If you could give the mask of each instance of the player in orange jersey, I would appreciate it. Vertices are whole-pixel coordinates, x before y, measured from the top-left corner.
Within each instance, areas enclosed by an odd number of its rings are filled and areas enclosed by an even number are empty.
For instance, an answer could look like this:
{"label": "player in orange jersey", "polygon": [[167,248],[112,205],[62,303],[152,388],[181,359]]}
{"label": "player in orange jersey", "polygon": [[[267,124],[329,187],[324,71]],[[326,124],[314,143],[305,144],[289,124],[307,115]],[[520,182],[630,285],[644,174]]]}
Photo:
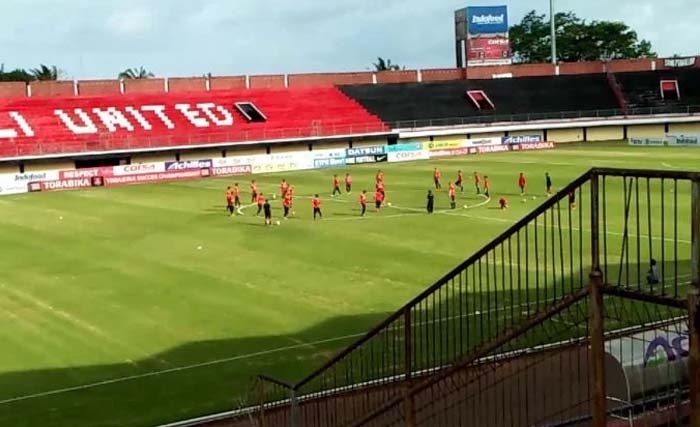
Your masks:
{"label": "player in orange jersey", "polygon": [[352,189],[352,177],[350,173],[346,173],[344,181],[345,181],[345,187],[346,191],[348,194],[351,193]]}
{"label": "player in orange jersey", "polygon": [[460,170],[458,170],[456,183],[455,183],[457,187],[459,187],[461,192],[465,191],[464,190],[463,186],[464,182],[464,176],[462,171]]}
{"label": "player in orange jersey", "polygon": [[283,179],[280,184],[280,193],[282,198],[284,198],[289,188],[289,184],[287,183],[285,179]]}
{"label": "player in orange jersey", "polygon": [[448,187],[448,194],[450,201],[451,209],[455,209],[456,207],[456,186],[451,182],[449,182]]}
{"label": "player in orange jersey", "polygon": [[501,210],[504,210],[508,208],[508,203],[507,199],[503,196],[499,198],[499,205]]}
{"label": "player in orange jersey", "polygon": [[481,182],[481,178],[478,172],[474,172],[474,183],[476,190],[477,195],[481,194],[480,184]]}
{"label": "player in orange jersey", "polygon": [[442,173],[441,172],[438,168],[434,168],[433,175],[434,184],[436,189],[436,190],[440,190],[442,188],[441,185],[441,177]]}
{"label": "player in orange jersey", "polygon": [[287,191],[284,196],[283,201],[284,215],[284,219],[287,220],[292,206],[292,193],[291,191]]}
{"label": "player in orange jersey", "polygon": [[257,203],[258,193],[257,185],[255,180],[252,180],[250,185],[251,199],[251,203]]}
{"label": "player in orange jersey", "polygon": [[365,190],[364,189],[360,195],[359,202],[361,206],[361,216],[365,216],[366,215],[367,201],[367,191]]}
{"label": "player in orange jersey", "polygon": [[232,194],[234,199],[234,205],[236,208],[240,208],[241,204],[240,199],[240,191],[239,184],[235,183],[232,190]]}
{"label": "player in orange jersey", "polygon": [[227,189],[226,194],[227,208],[226,208],[230,215],[234,215],[234,204],[233,193],[231,188],[230,185]]}
{"label": "player in orange jersey", "polygon": [[314,220],[314,222],[317,218],[317,216],[322,219],[321,205],[321,201],[319,195],[317,194],[316,193],[312,199],[313,214]]}
{"label": "player in orange jersey", "polygon": [[490,192],[489,194],[490,188],[490,181],[488,176],[484,176],[484,194],[487,198],[490,197]]}
{"label": "player in orange jersey", "polygon": [[521,196],[525,194],[526,183],[526,179],[524,173],[521,172],[519,175],[518,181],[518,185],[520,189],[521,193]]}
{"label": "player in orange jersey", "polygon": [[257,216],[259,216],[263,209],[263,206],[265,202],[265,197],[264,199],[263,193],[258,193],[256,201],[258,208],[256,215]]}
{"label": "player in orange jersey", "polygon": [[336,194],[340,195],[342,194],[340,188],[340,181],[338,177],[338,175],[334,175],[333,178],[333,189],[332,196],[333,198]]}
{"label": "player in orange jersey", "polygon": [[378,190],[377,190],[375,194],[375,204],[376,212],[379,212],[380,209],[384,200],[384,195],[382,191]]}

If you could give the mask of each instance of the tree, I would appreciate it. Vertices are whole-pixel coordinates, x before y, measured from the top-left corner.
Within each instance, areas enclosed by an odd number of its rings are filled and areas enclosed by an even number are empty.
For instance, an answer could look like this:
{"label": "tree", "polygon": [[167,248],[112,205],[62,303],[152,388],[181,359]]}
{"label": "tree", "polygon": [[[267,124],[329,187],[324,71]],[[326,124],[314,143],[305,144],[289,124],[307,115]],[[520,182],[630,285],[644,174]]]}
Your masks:
{"label": "tree", "polygon": [[384,59],[381,57],[377,57],[377,63],[372,63],[376,71],[397,71],[403,69],[398,64],[392,64],[391,59]]}
{"label": "tree", "polygon": [[129,68],[119,73],[118,78],[121,79],[146,79],[154,77],[154,74],[148,71],[142,66],[138,68]]}
{"label": "tree", "polygon": [[61,74],[61,73],[56,66],[49,66],[42,64],[40,64],[39,68],[35,68],[30,71],[31,75],[37,80],[45,81],[54,80],[58,80]]}
{"label": "tree", "polygon": [[[572,12],[562,12],[555,15],[557,46],[557,60],[565,62],[620,59],[650,57],[656,57],[650,42],[644,39],[639,40],[637,33],[622,22],[602,21],[592,21],[588,22],[578,17]],[[516,62],[525,63],[551,62],[551,49],[550,22],[544,14],[539,14],[534,10],[526,15],[519,24],[512,26],[509,31],[509,38]]]}
{"label": "tree", "polygon": [[29,72],[23,69],[18,68],[11,71],[6,72],[4,68],[4,64],[0,64],[0,81],[6,81],[4,82],[13,81],[18,81],[29,82],[35,80],[35,77]]}

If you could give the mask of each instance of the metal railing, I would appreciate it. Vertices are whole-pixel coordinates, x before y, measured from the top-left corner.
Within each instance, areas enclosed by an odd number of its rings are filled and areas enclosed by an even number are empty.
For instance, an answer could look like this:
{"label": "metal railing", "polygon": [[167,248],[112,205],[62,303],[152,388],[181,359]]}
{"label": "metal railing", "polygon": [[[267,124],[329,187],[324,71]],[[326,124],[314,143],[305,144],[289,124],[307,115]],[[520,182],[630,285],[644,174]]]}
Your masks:
{"label": "metal railing", "polygon": [[[606,357],[605,343],[614,337],[632,336],[664,319],[689,319],[691,373],[699,371],[698,326],[693,324],[698,308],[698,261],[700,240],[699,173],[604,169],[591,169],[556,194],[365,335],[296,384],[259,375],[250,402],[261,425],[290,426],[449,425],[449,417],[466,412],[466,404],[476,407],[488,387],[479,386],[487,373],[478,366],[496,363],[488,373],[507,361],[556,349],[573,347],[586,350],[577,357],[586,368],[585,374],[577,373],[576,399],[559,399],[555,408],[520,417],[531,426],[534,419],[542,423],[561,422],[591,412],[595,426],[603,425],[610,408],[618,408],[607,400],[605,381]],[[698,417],[700,378],[690,377],[690,409]],[[479,412],[474,421],[504,411],[504,407]],[[649,268],[652,258],[661,274],[657,283]],[[518,393],[510,399],[523,398],[527,393]],[[435,419],[446,418],[442,424]]]}

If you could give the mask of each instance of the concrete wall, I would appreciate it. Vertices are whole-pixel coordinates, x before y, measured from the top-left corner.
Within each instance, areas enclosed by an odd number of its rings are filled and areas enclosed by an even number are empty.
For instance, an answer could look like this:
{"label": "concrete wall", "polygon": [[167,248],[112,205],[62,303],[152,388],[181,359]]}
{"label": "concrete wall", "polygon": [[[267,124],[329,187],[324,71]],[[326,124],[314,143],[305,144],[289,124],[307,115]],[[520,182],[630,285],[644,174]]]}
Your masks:
{"label": "concrete wall", "polygon": [[544,136],[544,131],[542,130],[527,130],[523,131],[509,131],[508,134],[510,136],[524,136],[537,135],[543,138]]}
{"label": "concrete wall", "polygon": [[471,134],[469,135],[470,139],[492,138],[500,138],[504,136],[505,136],[505,132],[488,132],[484,133],[477,133]]}
{"label": "concrete wall", "polygon": [[193,77],[191,78],[168,78],[168,88],[169,92],[206,91],[206,78],[202,77]]}
{"label": "concrete wall", "polygon": [[27,85],[23,82],[0,82],[0,98],[26,97],[27,93]]}
{"label": "concrete wall", "polygon": [[19,173],[20,170],[18,165],[13,163],[0,163],[0,174],[13,173]]}
{"label": "concrete wall", "polygon": [[584,140],[584,133],[583,128],[573,128],[571,129],[552,129],[547,131],[547,140],[553,142],[565,143],[568,142],[579,142]]}
{"label": "concrete wall", "polygon": [[353,141],[352,145],[355,148],[361,147],[378,146],[386,145],[388,141],[387,141],[386,137],[385,139],[373,139],[367,140]]}
{"label": "concrete wall", "polygon": [[34,162],[25,164],[24,172],[31,172],[53,170],[58,170],[75,169],[75,162],[71,160],[54,160],[52,161],[46,161]]}
{"label": "concrete wall", "polygon": [[200,160],[207,159],[218,158],[222,157],[223,149],[199,149],[197,150],[185,151],[180,153],[180,160]]}
{"label": "concrete wall", "polygon": [[218,90],[237,89],[246,88],[246,76],[219,76],[215,77],[210,77],[210,90]]}
{"label": "concrete wall", "polygon": [[119,80],[86,80],[77,82],[79,95],[92,95],[115,94],[121,93],[121,85]]}
{"label": "concrete wall", "polygon": [[673,123],[669,125],[669,133],[674,134],[700,134],[700,123]]}
{"label": "concrete wall", "polygon": [[662,124],[655,124],[651,125],[636,125],[627,127],[627,137],[630,138],[659,137],[663,137],[665,134],[665,126]]}
{"label": "concrete wall", "polygon": [[281,74],[277,75],[272,75],[250,76],[249,80],[250,82],[250,88],[256,89],[259,88],[285,88],[285,76]]}
{"label": "concrete wall", "polygon": [[321,142],[313,144],[313,150],[339,149],[349,148],[349,141],[334,141],[332,142]]}
{"label": "concrete wall", "polygon": [[226,156],[229,157],[249,155],[253,155],[266,154],[266,150],[265,147],[245,146],[241,146],[243,147],[232,149],[226,149]]}
{"label": "concrete wall", "polygon": [[304,143],[292,144],[275,144],[270,147],[270,152],[273,153],[297,152],[302,152],[309,151],[308,142],[302,142]]}
{"label": "concrete wall", "polygon": [[587,129],[587,141],[603,141],[622,140],[624,137],[624,130],[623,126],[604,126],[600,127],[592,127]]}
{"label": "concrete wall", "polygon": [[75,87],[73,81],[37,81],[30,84],[31,92],[31,96],[64,96],[75,96]]}
{"label": "concrete wall", "polygon": [[165,91],[165,80],[161,78],[156,78],[154,79],[128,79],[124,81],[124,89],[125,93],[157,93]]}

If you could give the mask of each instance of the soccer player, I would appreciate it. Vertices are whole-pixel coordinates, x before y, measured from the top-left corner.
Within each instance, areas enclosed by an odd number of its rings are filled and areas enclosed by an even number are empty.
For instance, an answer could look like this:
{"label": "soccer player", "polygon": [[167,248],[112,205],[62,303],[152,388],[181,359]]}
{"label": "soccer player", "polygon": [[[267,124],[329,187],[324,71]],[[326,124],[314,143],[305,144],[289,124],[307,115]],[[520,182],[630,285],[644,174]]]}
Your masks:
{"label": "soccer player", "polygon": [[280,184],[280,187],[281,197],[284,198],[289,188],[289,184],[287,183],[285,179],[283,179]]}
{"label": "soccer player", "polygon": [[481,182],[481,178],[478,172],[474,172],[474,182],[476,190],[477,195],[481,194],[480,184]]}
{"label": "soccer player", "polygon": [[385,197],[385,191],[384,182],[382,181],[376,183],[376,191],[381,192],[383,197]]}
{"label": "soccer player", "polygon": [[431,190],[428,190],[427,197],[427,213],[432,214],[434,210],[434,196]]}
{"label": "soccer player", "polygon": [[552,181],[550,176],[548,172],[545,173],[546,188],[547,196],[551,196],[552,192]]}
{"label": "soccer player", "polygon": [[312,202],[314,221],[317,219],[317,216],[322,219],[321,205],[321,201],[318,194],[315,194],[313,198],[312,197]]}
{"label": "soccer player", "polygon": [[272,218],[271,207],[269,201],[265,199],[264,202],[263,206],[265,221],[265,225],[272,225]]}
{"label": "soccer player", "polygon": [[338,177],[337,174],[333,176],[333,190],[332,194],[333,198],[336,194],[340,195],[342,194],[340,188],[340,182]]}
{"label": "soccer player", "polygon": [[233,189],[232,188],[232,193],[234,200],[234,205],[236,208],[240,208],[241,204],[240,199],[240,191],[239,184],[235,182]]}
{"label": "soccer player", "polygon": [[367,202],[367,191],[365,190],[364,189],[360,195],[359,202],[361,206],[361,215],[363,218],[366,214]]}
{"label": "soccer player", "polygon": [[441,172],[438,168],[434,168],[433,174],[433,178],[435,187],[435,189],[439,191],[441,188]]}
{"label": "soccer player", "polygon": [[499,200],[500,209],[503,210],[507,209],[508,207],[508,202],[507,200],[503,195]]}
{"label": "soccer player", "polygon": [[265,202],[265,199],[262,192],[257,195],[257,203],[258,209],[256,215],[258,217],[263,209],[263,206]]}
{"label": "soccer player", "polygon": [[462,171],[458,169],[456,184],[460,189],[461,193],[462,192],[464,191],[463,185],[464,181],[464,176]]}
{"label": "soccer player", "polygon": [[384,173],[380,170],[378,170],[375,179],[376,179],[376,183],[384,183]]}
{"label": "soccer player", "polygon": [[234,214],[234,204],[233,193],[231,187],[229,185],[226,192],[227,210],[231,216]]}
{"label": "soccer player", "polygon": [[451,210],[456,208],[456,186],[451,182],[449,182],[448,187],[448,195],[450,199]]}
{"label": "soccer player", "polygon": [[484,195],[488,198],[490,198],[490,192],[489,194],[490,188],[490,181],[488,176],[484,176],[484,192],[483,190]]}
{"label": "soccer player", "polygon": [[378,190],[377,190],[375,194],[375,204],[376,212],[380,212],[379,211],[382,205],[382,203],[384,199],[384,195],[382,191]]}
{"label": "soccer player", "polygon": [[289,215],[290,210],[292,205],[292,193],[291,191],[287,191],[284,196],[283,201],[284,215],[284,219],[287,220]]}
{"label": "soccer player", "polygon": [[525,193],[526,183],[526,179],[524,173],[521,172],[519,175],[518,182],[519,187],[521,192],[521,196],[523,196]]}
{"label": "soccer player", "polygon": [[576,190],[573,190],[569,193],[568,198],[569,206],[571,210],[575,210],[576,208]]}
{"label": "soccer player", "polygon": [[345,187],[346,191],[348,194],[351,193],[352,187],[352,175],[351,177],[350,173],[346,173],[345,178]]}
{"label": "soccer player", "polygon": [[258,196],[258,191],[257,187],[256,182],[255,180],[252,180],[250,185],[251,197],[251,203],[256,203]]}

